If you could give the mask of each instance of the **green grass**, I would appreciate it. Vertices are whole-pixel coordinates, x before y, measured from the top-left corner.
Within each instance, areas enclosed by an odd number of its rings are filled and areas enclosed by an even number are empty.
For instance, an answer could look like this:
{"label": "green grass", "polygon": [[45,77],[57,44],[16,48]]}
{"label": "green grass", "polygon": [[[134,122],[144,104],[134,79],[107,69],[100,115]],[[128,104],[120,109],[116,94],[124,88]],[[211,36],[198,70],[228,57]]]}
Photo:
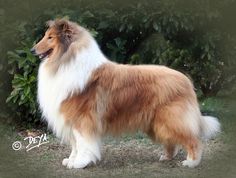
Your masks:
{"label": "green grass", "polygon": [[217,113],[222,112],[222,108],[226,107],[225,106],[225,101],[218,98],[208,98],[204,99],[204,100],[200,102],[200,108],[202,112],[217,114]]}

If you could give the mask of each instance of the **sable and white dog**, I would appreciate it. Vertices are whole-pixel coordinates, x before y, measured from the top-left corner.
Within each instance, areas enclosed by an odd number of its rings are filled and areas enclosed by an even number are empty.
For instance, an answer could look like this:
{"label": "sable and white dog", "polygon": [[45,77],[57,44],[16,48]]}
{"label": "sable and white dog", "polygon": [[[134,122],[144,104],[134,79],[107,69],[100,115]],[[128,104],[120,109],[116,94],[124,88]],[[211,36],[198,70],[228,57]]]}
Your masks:
{"label": "sable and white dog", "polygon": [[39,68],[38,79],[38,99],[43,116],[47,121],[49,126],[61,140],[70,143],[72,147],[72,151],[69,157],[63,160],[62,164],[70,168],[84,168],[90,163],[101,159],[100,148],[101,137],[107,134],[111,134],[116,135],[122,132],[128,132],[140,130],[147,134],[154,142],[158,141],[164,145],[165,150],[165,154],[161,156],[160,160],[168,160],[173,158],[178,152],[177,145],[183,146],[187,152],[187,159],[182,162],[183,166],[194,167],[200,163],[203,148],[202,139],[214,136],[220,129],[220,125],[217,119],[209,116],[202,116],[200,112],[194,88],[190,80],[186,76],[179,72],[163,66],[153,65],[135,65],[137,66],[119,64],[109,61],[100,50],[95,40],[87,30],[75,23],[64,19],[56,19],[58,20],[48,22],[48,29],[42,39],[32,49],[32,53],[38,56],[42,61]]}

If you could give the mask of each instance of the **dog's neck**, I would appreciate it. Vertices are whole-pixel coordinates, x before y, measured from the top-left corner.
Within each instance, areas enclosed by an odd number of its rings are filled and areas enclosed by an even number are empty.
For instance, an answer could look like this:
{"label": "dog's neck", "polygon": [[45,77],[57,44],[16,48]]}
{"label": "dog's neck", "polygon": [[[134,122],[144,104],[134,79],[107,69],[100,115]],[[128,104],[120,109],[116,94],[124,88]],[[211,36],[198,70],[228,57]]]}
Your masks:
{"label": "dog's neck", "polygon": [[103,64],[107,62],[108,62],[108,60],[104,55],[100,49],[94,38],[92,36],[88,36],[87,41],[83,41],[73,42],[70,46],[67,52],[59,59],[54,62],[55,63],[44,61],[42,64],[43,67],[47,68],[48,76],[49,74],[51,78],[56,78],[64,76],[64,77],[68,76],[68,81],[73,79],[72,83],[74,83],[73,90],[76,90],[81,92],[86,86],[93,72]]}

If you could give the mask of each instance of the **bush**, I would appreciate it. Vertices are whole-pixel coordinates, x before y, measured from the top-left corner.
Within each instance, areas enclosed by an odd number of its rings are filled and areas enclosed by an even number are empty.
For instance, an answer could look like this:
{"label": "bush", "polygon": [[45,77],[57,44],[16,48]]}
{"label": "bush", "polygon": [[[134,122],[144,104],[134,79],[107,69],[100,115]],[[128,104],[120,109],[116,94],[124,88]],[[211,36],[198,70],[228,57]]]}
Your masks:
{"label": "bush", "polygon": [[29,46],[33,44],[32,43],[26,44],[28,43],[23,43],[23,48],[19,50],[15,50],[14,52],[10,51],[8,53],[9,64],[13,66],[11,71],[9,71],[11,75],[13,75],[12,83],[12,87],[13,89],[6,101],[7,103],[11,102],[12,103],[12,107],[16,112],[15,114],[24,120],[32,122],[37,123],[39,116],[36,95],[37,76],[38,64],[39,64],[38,59],[37,59],[31,54]]}
{"label": "bush", "polygon": [[36,88],[38,60],[30,54],[29,50],[35,42],[43,36],[44,26],[44,21],[58,17],[66,17],[86,27],[93,33],[105,54],[113,60],[123,63],[142,64],[140,63],[153,64],[163,64],[184,72],[192,78],[196,87],[202,91],[203,95],[208,96],[216,95],[218,91],[235,81],[236,76],[233,72],[235,49],[235,43],[234,39],[230,33],[217,28],[216,24],[222,21],[222,17],[225,12],[221,10],[230,5],[230,1],[224,2],[215,2],[213,6],[205,6],[204,1],[191,2],[193,3],[190,7],[187,2],[175,1],[163,1],[159,0],[154,2],[138,1],[137,3],[127,2],[126,6],[121,6],[117,9],[117,4],[113,5],[109,2],[105,1],[100,4],[84,4],[79,7],[73,4],[67,5],[63,8],[57,6],[54,11],[46,9],[44,14],[37,17],[29,23],[23,23],[22,27],[19,31],[19,41],[23,41],[17,50],[7,52],[12,79],[12,91],[7,100],[18,114],[23,120],[37,122],[40,114],[37,109],[36,98]]}

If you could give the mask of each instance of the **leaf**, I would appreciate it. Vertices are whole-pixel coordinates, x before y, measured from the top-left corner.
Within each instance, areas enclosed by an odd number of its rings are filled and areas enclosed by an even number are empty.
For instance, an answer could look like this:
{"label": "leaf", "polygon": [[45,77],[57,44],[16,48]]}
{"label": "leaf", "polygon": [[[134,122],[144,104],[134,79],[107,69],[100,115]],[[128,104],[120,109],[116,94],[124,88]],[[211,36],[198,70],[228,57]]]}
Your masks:
{"label": "leaf", "polygon": [[30,87],[28,86],[29,87],[25,87],[24,90],[24,95],[27,96],[29,95],[30,91]]}
{"label": "leaf", "polygon": [[36,81],[36,77],[34,76],[30,76],[29,81],[29,83],[35,82]]}
{"label": "leaf", "polygon": [[98,28],[99,29],[105,29],[110,25],[105,21],[103,21],[99,23]]}
{"label": "leaf", "polygon": [[13,95],[9,95],[11,96],[7,97],[6,102],[7,103],[11,102],[14,97]]}
{"label": "leaf", "polygon": [[19,56],[19,55],[14,52],[10,51],[7,52],[8,57],[15,59],[21,58]]}
{"label": "leaf", "polygon": [[115,42],[118,47],[121,45],[121,39],[119,38],[117,38],[113,40],[115,41]]}
{"label": "leaf", "polygon": [[27,53],[23,50],[18,49],[14,51],[18,52],[16,53],[18,54]]}
{"label": "leaf", "polygon": [[94,17],[94,13],[93,15],[90,11],[87,11],[82,14],[82,18],[89,18]]}
{"label": "leaf", "polygon": [[157,32],[159,28],[156,22],[153,23],[153,27]]}
{"label": "leaf", "polygon": [[124,31],[125,27],[125,24],[122,24],[119,29],[119,33],[120,32]]}

